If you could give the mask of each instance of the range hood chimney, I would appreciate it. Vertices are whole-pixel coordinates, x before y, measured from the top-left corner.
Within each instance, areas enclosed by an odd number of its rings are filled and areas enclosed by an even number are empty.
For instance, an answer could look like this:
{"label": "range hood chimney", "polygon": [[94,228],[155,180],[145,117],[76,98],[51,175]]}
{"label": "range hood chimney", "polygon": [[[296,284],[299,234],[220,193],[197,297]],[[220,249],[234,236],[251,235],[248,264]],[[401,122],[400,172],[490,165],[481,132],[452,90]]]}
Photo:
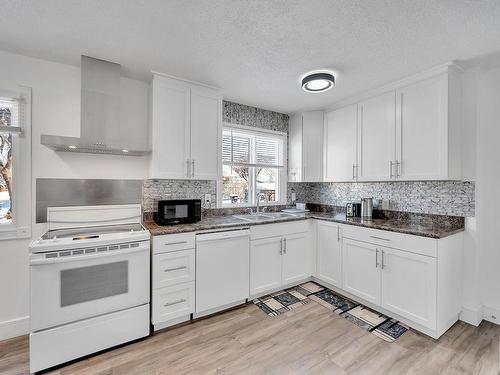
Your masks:
{"label": "range hood chimney", "polygon": [[56,151],[107,154],[115,154],[133,156],[139,156],[147,154],[150,150],[134,148],[133,134],[128,134],[120,131],[120,85],[121,65],[85,56],[81,56],[81,111],[80,138],[49,135],[42,134],[40,143]]}

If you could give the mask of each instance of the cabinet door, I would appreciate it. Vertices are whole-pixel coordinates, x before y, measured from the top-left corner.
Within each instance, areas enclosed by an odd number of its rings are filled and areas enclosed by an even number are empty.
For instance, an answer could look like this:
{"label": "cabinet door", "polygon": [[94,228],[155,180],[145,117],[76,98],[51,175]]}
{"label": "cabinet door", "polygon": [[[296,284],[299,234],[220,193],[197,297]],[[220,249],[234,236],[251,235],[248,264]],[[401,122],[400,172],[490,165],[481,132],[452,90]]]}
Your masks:
{"label": "cabinet door", "polygon": [[301,233],[297,234],[289,235],[283,237],[283,251],[282,280],[282,284],[285,285],[306,279],[311,276],[311,261],[312,256],[310,242],[310,237],[308,233]]}
{"label": "cabinet door", "polygon": [[160,78],[156,78],[153,83],[152,98],[152,135],[151,178],[161,178],[184,179],[188,178],[189,174],[190,136],[190,89],[181,85],[164,81]]}
{"label": "cabinet door", "polygon": [[340,225],[322,221],[317,221],[317,277],[322,280],[337,287],[341,287],[342,282],[342,251],[340,231]]}
{"label": "cabinet door", "polygon": [[365,181],[386,181],[392,178],[394,173],[393,163],[395,159],[395,120],[396,116],[395,99],[395,93],[393,91],[371,98],[359,104],[358,105],[359,112],[358,145],[358,179]]}
{"label": "cabinet door", "polygon": [[302,132],[303,128],[302,123],[302,114],[296,114],[290,117],[289,125],[288,146],[288,170],[289,168],[288,178],[290,182],[302,182],[302,142],[303,136]]}
{"label": "cabinet door", "polygon": [[447,75],[443,74],[409,85],[396,91],[397,108],[396,121],[396,159],[401,163],[398,168],[399,178],[406,180],[424,180],[447,179],[448,132],[447,99],[448,95],[447,84]]}
{"label": "cabinet door", "polygon": [[436,259],[431,257],[416,254],[394,249],[381,248],[382,253],[380,259],[382,269],[382,288],[381,292],[382,298],[382,307],[422,325],[434,330],[436,327],[436,295],[437,285],[436,283],[437,271]]}
{"label": "cabinet door", "polygon": [[325,134],[324,133],[325,142],[324,177],[325,181],[352,181],[356,179],[356,173],[355,169],[356,165],[357,121],[357,104],[326,113]]}
{"label": "cabinet door", "polygon": [[251,241],[250,254],[250,295],[261,294],[271,290],[279,288],[281,284],[282,246],[282,236],[274,237]]}
{"label": "cabinet door", "polygon": [[196,179],[217,180],[218,173],[219,157],[219,148],[220,140],[222,136],[221,129],[222,98],[220,94],[208,90],[198,89],[191,89],[191,171],[192,177]]}
{"label": "cabinet door", "polygon": [[302,152],[303,172],[302,181],[307,182],[317,182],[322,181],[323,163],[323,141],[324,119],[323,111],[303,112],[303,129],[302,133],[303,138],[302,145],[303,145]]}
{"label": "cabinet door", "polygon": [[380,282],[381,274],[380,269],[377,265],[377,249],[376,245],[348,239],[343,239],[343,288],[348,292],[375,304],[380,304]]}

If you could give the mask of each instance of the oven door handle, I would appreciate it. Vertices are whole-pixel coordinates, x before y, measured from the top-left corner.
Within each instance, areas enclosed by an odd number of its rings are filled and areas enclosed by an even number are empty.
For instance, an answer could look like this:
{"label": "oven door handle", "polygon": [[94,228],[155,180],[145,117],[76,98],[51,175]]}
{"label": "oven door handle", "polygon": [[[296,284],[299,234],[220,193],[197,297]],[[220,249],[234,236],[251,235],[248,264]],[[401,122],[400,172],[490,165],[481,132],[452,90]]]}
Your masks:
{"label": "oven door handle", "polygon": [[80,255],[70,255],[62,257],[52,258],[45,258],[44,254],[32,254],[30,261],[30,265],[38,265],[51,264],[72,262],[76,262],[84,260],[89,260],[110,257],[118,256],[136,253],[141,252],[149,252],[149,244],[145,244],[135,248],[113,250],[109,250],[104,252],[99,252]]}

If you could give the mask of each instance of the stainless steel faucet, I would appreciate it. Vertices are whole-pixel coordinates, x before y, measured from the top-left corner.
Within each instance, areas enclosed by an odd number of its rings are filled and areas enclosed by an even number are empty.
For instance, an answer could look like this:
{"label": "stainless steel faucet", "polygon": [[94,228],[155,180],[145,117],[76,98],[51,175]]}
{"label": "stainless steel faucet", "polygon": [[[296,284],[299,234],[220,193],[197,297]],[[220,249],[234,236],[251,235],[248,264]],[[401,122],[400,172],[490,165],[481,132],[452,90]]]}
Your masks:
{"label": "stainless steel faucet", "polygon": [[260,192],[258,192],[256,196],[256,211],[257,215],[260,211],[259,209],[260,205],[260,197],[263,196],[264,196],[265,199],[265,194]]}

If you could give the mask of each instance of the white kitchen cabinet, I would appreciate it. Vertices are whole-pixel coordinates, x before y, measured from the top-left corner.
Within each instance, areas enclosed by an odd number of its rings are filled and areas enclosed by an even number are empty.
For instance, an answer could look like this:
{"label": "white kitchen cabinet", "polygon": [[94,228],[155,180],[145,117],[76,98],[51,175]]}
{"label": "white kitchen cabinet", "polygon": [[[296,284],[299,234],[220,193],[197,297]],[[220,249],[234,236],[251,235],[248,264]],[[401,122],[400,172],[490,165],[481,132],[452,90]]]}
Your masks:
{"label": "white kitchen cabinet", "polygon": [[326,113],[326,117],[324,131],[324,181],[352,181],[356,180],[357,170],[357,122],[358,112],[357,105],[352,105]]}
{"label": "white kitchen cabinet", "polygon": [[206,89],[196,88],[191,90],[191,171],[193,179],[212,180],[217,180],[218,176],[218,163],[219,159],[218,155],[219,147],[219,143],[222,136],[221,127],[222,96],[217,92]]}
{"label": "white kitchen cabinet", "polygon": [[363,303],[383,313],[394,316],[412,327],[437,339],[457,321],[461,308],[462,250],[462,234],[458,233],[441,239],[437,239],[346,225],[343,234],[343,290],[353,296],[360,297]]}
{"label": "white kitchen cabinet", "polygon": [[392,179],[394,174],[396,117],[395,119],[395,93],[392,91],[371,98],[358,104],[358,159],[357,177],[359,181],[386,181]]}
{"label": "white kitchen cabinet", "polygon": [[380,248],[380,266],[382,270],[381,277],[382,282],[381,287],[381,306],[393,312],[429,328],[434,329],[436,325],[437,262],[436,264],[436,258],[388,248]]}
{"label": "white kitchen cabinet", "polygon": [[221,135],[222,117],[222,96],[218,91],[175,79],[155,74],[151,86],[152,151],[150,165],[150,178],[177,179],[217,179],[219,158],[219,147]]}
{"label": "white kitchen cabinet", "polygon": [[306,279],[311,276],[311,266],[310,241],[309,233],[300,233],[292,235],[284,236],[283,241],[282,284],[286,285]]}
{"label": "white kitchen cabinet", "polygon": [[154,330],[166,327],[166,326],[176,324],[190,319],[190,314],[194,311],[195,305],[195,287],[194,282],[189,282],[152,290],[152,322],[156,329]]}
{"label": "white kitchen cabinet", "polygon": [[155,77],[152,83],[152,92],[151,96],[152,104],[152,147],[150,177],[157,178],[161,178],[184,179],[189,177],[190,127],[190,89],[183,85],[174,81]]}
{"label": "white kitchen cabinet", "polygon": [[461,88],[460,69],[454,66],[446,66],[387,86],[375,91],[368,100],[361,96],[359,102],[330,111],[326,115],[324,138],[324,181],[340,181],[441,180],[457,180],[461,178]]}
{"label": "white kitchen cabinet", "polygon": [[195,233],[179,233],[158,236],[154,236],[152,242],[152,297],[151,301],[152,321],[155,330],[161,329],[189,320],[195,309],[195,281],[196,277],[195,252]]}
{"label": "white kitchen cabinet", "polygon": [[316,277],[319,279],[337,287],[341,287],[342,283],[342,249],[341,228],[340,224],[324,221],[317,221],[317,254]]}
{"label": "white kitchen cabinet", "polygon": [[273,237],[255,240],[251,241],[250,252],[250,295],[254,295],[261,294],[267,291],[276,289],[281,286],[282,275],[281,271],[282,263],[282,236]]}
{"label": "white kitchen cabinet", "polygon": [[324,116],[323,111],[311,111],[307,112],[299,113],[291,117],[289,125],[289,181],[294,182],[317,182],[322,181],[323,171],[323,144]]}
{"label": "white kitchen cabinet", "polygon": [[311,278],[313,252],[310,231],[310,220],[252,226],[250,230],[251,234],[250,251],[250,296],[262,295],[268,292],[277,290],[281,287],[290,285]]}
{"label": "white kitchen cabinet", "polygon": [[380,284],[381,276],[380,269],[378,265],[379,251],[376,245],[348,239],[344,239],[343,244],[343,289],[352,294],[372,303],[379,305],[381,300],[381,293]]}
{"label": "white kitchen cabinet", "polygon": [[396,90],[396,148],[397,178],[403,180],[429,180],[458,179],[460,175],[460,140],[459,105],[460,85],[456,70],[451,69],[446,72],[406,86]]}

